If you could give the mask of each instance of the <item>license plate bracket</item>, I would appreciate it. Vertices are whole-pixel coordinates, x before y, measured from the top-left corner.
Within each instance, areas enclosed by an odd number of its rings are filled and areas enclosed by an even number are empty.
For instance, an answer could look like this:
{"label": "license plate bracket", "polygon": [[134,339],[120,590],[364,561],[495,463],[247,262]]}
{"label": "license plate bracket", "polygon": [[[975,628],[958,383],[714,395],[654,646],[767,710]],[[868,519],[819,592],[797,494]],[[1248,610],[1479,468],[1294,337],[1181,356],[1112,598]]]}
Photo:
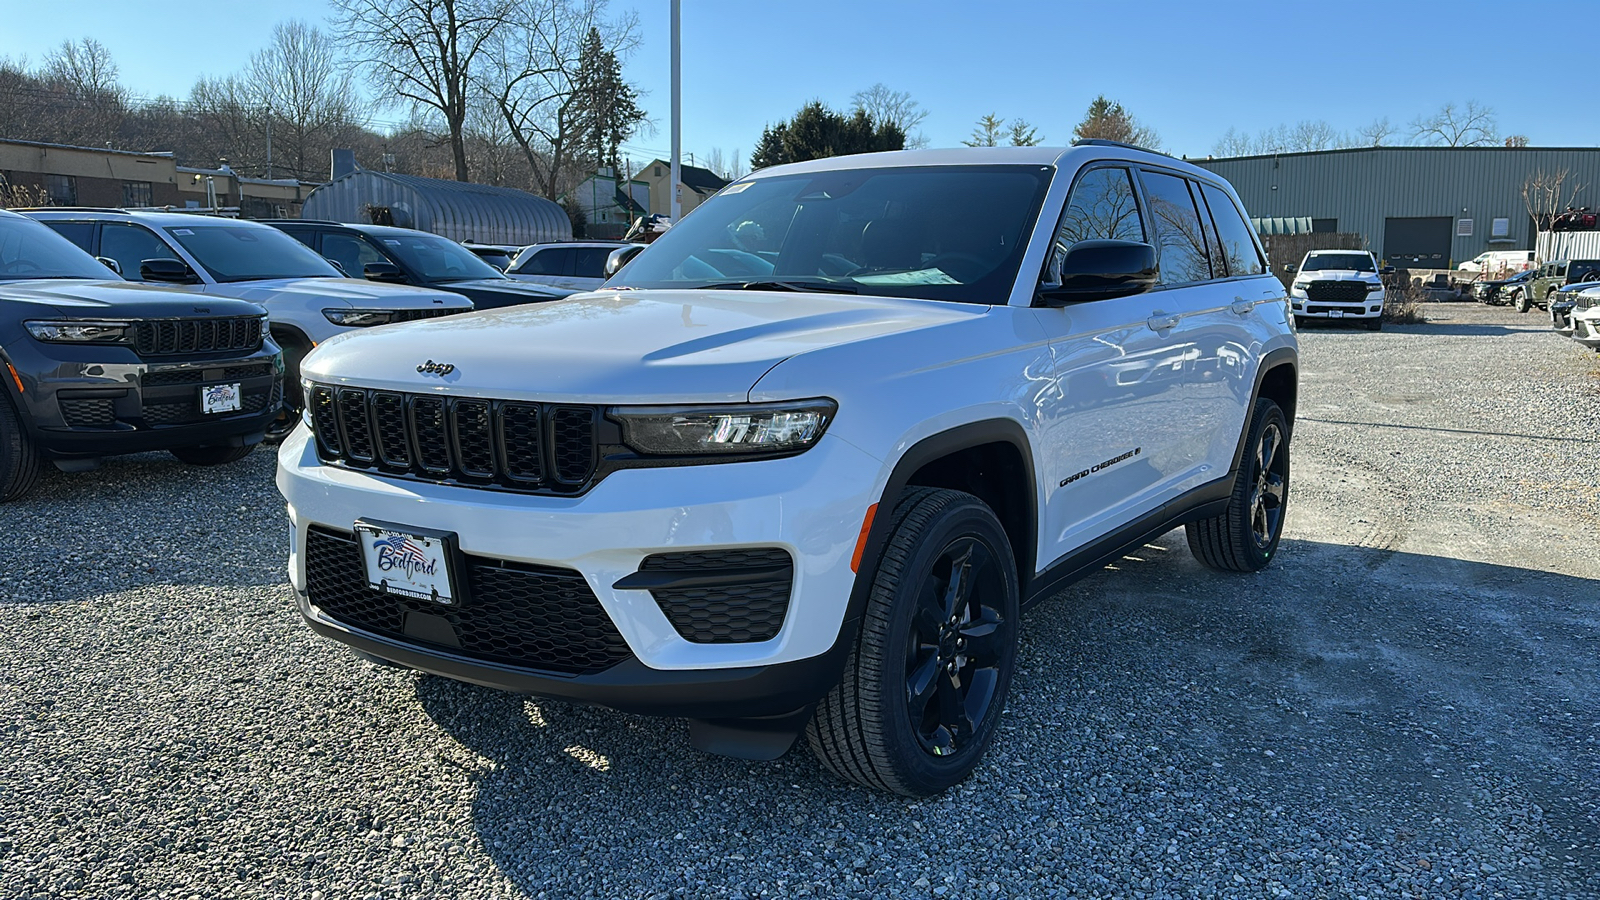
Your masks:
{"label": "license plate bracket", "polygon": [[457,578],[460,557],[455,533],[400,524],[362,519],[354,523],[355,534],[361,546],[368,585],[373,591],[423,601],[443,607],[456,607],[461,599]]}

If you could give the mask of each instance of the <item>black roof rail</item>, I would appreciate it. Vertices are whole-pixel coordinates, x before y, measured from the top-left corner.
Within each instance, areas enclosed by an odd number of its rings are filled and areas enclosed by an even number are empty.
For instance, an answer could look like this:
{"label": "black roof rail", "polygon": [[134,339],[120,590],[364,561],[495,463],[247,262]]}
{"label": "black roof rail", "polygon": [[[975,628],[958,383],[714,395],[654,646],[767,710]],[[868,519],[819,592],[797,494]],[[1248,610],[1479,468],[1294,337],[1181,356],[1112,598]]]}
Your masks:
{"label": "black roof rail", "polygon": [[296,223],[326,225],[346,225],[351,223],[343,223],[330,220],[320,220],[282,217],[272,217],[274,218],[255,219],[251,221],[255,221],[270,224],[275,223]]}
{"label": "black roof rail", "polygon": [[15,207],[10,209],[15,212],[41,211],[62,212],[100,212],[127,213],[126,209],[119,208],[75,206],[44,206],[42,207]]}
{"label": "black roof rail", "polygon": [[1091,138],[1082,138],[1073,141],[1073,146],[1105,146],[1151,153],[1176,159],[1169,154],[1161,151],[1139,146],[1129,143],[1105,139]]}

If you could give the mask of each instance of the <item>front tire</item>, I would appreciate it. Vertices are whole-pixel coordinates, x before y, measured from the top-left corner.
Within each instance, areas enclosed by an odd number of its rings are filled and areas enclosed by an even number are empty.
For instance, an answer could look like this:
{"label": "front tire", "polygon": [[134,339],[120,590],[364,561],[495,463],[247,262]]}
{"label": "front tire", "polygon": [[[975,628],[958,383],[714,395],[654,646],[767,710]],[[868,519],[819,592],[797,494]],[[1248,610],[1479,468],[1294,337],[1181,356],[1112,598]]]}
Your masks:
{"label": "front tire", "polygon": [[1529,292],[1525,291],[1518,291],[1513,300],[1513,305],[1517,312],[1526,314],[1531,306]]}
{"label": "front tire", "polygon": [[19,499],[31,491],[40,479],[42,459],[10,398],[0,392],[0,503]]}
{"label": "front tire", "polygon": [[1366,329],[1370,331],[1381,331],[1383,323],[1381,315],[1368,319],[1365,324]]}
{"label": "front tire", "polygon": [[1226,510],[1221,515],[1187,524],[1186,531],[1189,545],[1194,556],[1208,567],[1224,571],[1253,572],[1264,568],[1274,556],[1282,534],[1289,487],[1289,431],[1286,418],[1276,403],[1265,397],[1257,401],[1247,437],[1246,448]]}
{"label": "front tire", "polygon": [[931,796],[965,779],[978,765],[995,734],[1016,662],[1020,587],[1008,536],[990,508],[973,495],[951,490],[912,487],[897,502],[856,642],[840,682],[821,700],[807,730],[808,743],[821,762],[838,776],[866,786],[910,796]]}
{"label": "front tire", "polygon": [[240,447],[224,446],[205,446],[178,448],[169,451],[175,458],[187,464],[197,466],[218,466],[238,461],[249,455],[254,450],[254,444]]}

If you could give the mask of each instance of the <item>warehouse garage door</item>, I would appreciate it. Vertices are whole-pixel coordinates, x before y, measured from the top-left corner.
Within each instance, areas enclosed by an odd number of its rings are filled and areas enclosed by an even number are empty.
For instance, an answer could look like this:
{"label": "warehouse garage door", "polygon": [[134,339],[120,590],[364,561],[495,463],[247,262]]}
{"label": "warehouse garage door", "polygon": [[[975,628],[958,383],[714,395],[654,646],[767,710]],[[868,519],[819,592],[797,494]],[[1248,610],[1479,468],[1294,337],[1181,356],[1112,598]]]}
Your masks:
{"label": "warehouse garage door", "polygon": [[1388,265],[1408,265],[1413,267],[1445,269],[1449,267],[1452,239],[1452,217],[1410,217],[1406,218],[1386,218],[1385,224],[1383,256]]}

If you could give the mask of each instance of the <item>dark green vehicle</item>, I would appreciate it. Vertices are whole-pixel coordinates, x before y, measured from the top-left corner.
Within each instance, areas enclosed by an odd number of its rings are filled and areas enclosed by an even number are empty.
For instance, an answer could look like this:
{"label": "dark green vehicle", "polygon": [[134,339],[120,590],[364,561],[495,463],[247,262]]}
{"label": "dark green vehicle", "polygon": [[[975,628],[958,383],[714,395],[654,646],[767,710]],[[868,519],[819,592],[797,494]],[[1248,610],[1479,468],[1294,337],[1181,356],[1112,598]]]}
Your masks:
{"label": "dark green vehicle", "polygon": [[1554,294],[1562,287],[1575,283],[1600,280],[1600,259],[1580,259],[1576,260],[1556,260],[1544,263],[1539,268],[1537,273],[1529,283],[1527,289],[1518,294],[1514,302],[1518,312],[1526,312],[1534,305],[1547,309]]}

